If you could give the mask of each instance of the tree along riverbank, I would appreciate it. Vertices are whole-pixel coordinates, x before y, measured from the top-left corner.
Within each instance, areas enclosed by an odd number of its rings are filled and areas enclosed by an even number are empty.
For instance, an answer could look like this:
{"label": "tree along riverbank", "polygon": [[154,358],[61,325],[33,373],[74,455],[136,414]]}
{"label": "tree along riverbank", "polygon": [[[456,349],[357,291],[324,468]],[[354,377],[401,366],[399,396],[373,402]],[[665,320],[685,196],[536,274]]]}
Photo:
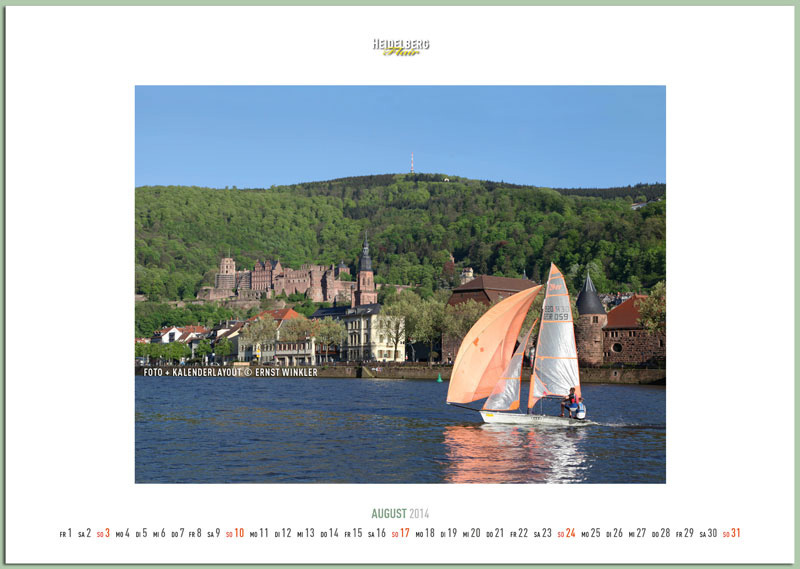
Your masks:
{"label": "tree along riverbank", "polygon": [[[440,373],[443,380],[449,380],[452,366],[402,365],[384,365],[375,363],[368,365],[347,364],[285,367],[246,365],[226,366],[135,366],[135,375],[167,377],[250,377],[254,378],[287,377],[363,378],[436,380]],[[602,383],[625,384],[643,384],[666,385],[666,369],[614,368],[580,368],[581,383],[586,384]],[[530,368],[524,368],[522,378],[529,378],[531,373]]]}

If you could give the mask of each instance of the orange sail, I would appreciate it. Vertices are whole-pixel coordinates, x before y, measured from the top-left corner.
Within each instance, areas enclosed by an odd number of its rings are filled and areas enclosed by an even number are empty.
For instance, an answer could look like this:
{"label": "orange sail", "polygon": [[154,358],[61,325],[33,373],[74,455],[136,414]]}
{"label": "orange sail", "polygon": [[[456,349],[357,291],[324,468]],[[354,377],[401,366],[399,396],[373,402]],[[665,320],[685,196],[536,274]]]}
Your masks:
{"label": "orange sail", "polygon": [[447,403],[469,403],[490,396],[496,384],[502,377],[513,354],[517,338],[526,315],[535,297],[541,289],[541,285],[521,291],[500,302],[488,310],[473,326],[463,340],[452,370],[447,399]]}
{"label": "orange sail", "polygon": [[573,319],[568,291],[563,275],[555,265],[551,264],[544,302],[542,307],[541,322],[533,366],[529,396],[528,409],[532,409],[536,402],[543,397],[552,396],[567,396],[571,387],[575,388],[576,396],[580,397],[579,373]]}
{"label": "orange sail", "polygon": [[532,331],[539,320],[535,320],[532,324],[527,333],[515,352],[502,376],[495,386],[491,394],[484,404],[483,409],[497,411],[511,411],[519,408],[520,398],[520,387],[524,354]]}

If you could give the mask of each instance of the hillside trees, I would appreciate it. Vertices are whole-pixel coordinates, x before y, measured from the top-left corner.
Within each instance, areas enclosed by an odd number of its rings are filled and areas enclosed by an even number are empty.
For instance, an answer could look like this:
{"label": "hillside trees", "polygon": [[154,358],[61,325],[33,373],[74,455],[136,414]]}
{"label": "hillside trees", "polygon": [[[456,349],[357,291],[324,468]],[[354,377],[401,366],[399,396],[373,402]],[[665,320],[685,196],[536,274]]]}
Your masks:
{"label": "hillside trees", "polygon": [[243,319],[247,316],[244,310],[233,310],[217,303],[190,304],[181,308],[171,306],[167,303],[153,302],[135,302],[135,337],[150,337],[155,331],[168,326],[182,326],[198,324],[209,327],[221,321],[231,319]]}
{"label": "hillside trees", "polygon": [[663,281],[656,284],[652,289],[648,297],[644,299],[636,301],[636,306],[640,313],[639,324],[651,333],[659,332],[666,335],[666,285]]}
{"label": "hillside trees", "polygon": [[665,185],[571,192],[451,177],[447,184],[440,175],[380,175],[275,187],[265,190],[225,190],[173,186],[141,187],[136,189],[136,291],[152,301],[194,297],[201,286],[210,286],[222,256],[233,255],[239,269],[252,269],[256,260],[279,259],[284,266],[297,268],[303,263],[338,264],[341,260],[356,266],[364,232],[368,230],[376,282],[418,285],[425,297],[440,287],[442,264],[452,252],[459,267],[470,266],[478,273],[520,277],[524,270],[533,279],[542,280],[551,261],[566,270],[575,265],[580,274],[592,263],[591,272],[605,275],[596,283],[600,292],[621,290],[638,279],[646,289],[665,279],[665,199],[631,211],[630,201],[643,195],[651,199],[665,196]]}

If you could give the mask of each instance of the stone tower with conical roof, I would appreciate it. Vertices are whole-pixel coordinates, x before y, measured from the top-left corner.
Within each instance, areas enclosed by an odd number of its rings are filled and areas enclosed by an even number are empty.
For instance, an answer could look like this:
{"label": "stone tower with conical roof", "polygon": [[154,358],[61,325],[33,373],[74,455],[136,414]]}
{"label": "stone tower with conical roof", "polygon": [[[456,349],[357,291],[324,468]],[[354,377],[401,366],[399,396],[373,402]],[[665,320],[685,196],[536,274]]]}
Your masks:
{"label": "stone tower with conical roof", "polygon": [[607,314],[600,300],[595,287],[588,273],[585,282],[576,300],[576,305],[579,315],[575,328],[575,333],[579,364],[587,366],[595,366],[600,365],[604,362],[603,347],[603,329],[607,323]]}
{"label": "stone tower with conical roof", "polygon": [[376,304],[378,295],[375,289],[374,278],[369,251],[369,246],[366,232],[359,263],[356,290],[352,296],[351,305],[353,307],[368,304]]}

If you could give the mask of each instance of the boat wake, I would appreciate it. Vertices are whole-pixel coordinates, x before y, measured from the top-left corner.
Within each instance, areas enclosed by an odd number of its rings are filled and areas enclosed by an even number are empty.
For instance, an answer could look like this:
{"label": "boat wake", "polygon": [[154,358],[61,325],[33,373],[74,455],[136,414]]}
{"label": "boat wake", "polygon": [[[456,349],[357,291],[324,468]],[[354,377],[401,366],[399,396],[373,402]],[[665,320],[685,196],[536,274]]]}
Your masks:
{"label": "boat wake", "polygon": [[647,429],[662,430],[666,428],[666,425],[662,424],[629,423],[619,422],[595,422],[594,424],[601,426],[625,429]]}

